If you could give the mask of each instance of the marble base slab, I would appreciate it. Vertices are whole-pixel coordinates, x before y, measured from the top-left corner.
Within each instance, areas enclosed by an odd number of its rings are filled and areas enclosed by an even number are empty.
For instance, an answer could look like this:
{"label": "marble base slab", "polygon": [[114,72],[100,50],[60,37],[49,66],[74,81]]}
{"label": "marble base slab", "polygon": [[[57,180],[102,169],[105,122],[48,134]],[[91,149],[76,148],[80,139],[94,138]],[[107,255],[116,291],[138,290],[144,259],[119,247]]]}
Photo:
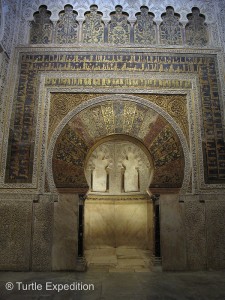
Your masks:
{"label": "marble base slab", "polygon": [[151,252],[152,251],[139,249],[122,247],[114,248],[110,248],[108,247],[104,249],[93,249],[85,251],[85,257],[87,261],[88,270],[96,271],[117,272],[147,272],[152,270],[153,266],[153,258]]}

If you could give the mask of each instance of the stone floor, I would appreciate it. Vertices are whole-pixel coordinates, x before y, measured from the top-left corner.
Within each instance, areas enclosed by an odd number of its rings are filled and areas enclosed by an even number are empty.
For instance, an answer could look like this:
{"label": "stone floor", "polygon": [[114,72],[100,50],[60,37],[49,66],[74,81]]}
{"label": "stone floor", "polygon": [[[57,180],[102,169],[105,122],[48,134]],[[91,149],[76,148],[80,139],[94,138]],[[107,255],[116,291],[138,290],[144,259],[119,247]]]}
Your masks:
{"label": "stone floor", "polygon": [[[225,271],[201,272],[162,272],[158,269],[151,272],[116,273],[104,272],[95,272],[90,270],[86,273],[64,272],[41,273],[27,272],[0,272],[0,300],[84,300],[177,300],[225,300]],[[23,283],[23,288],[30,286],[28,291],[19,290],[22,286],[19,282]],[[64,285],[64,289],[69,288],[78,290],[66,290],[58,292]],[[8,282],[13,283],[14,287],[11,292],[6,290],[6,286],[11,289],[13,285]],[[95,290],[80,290],[85,289],[89,286]],[[39,286],[40,291],[36,290]]]}
{"label": "stone floor", "polygon": [[148,272],[152,270],[153,264],[153,259],[149,250],[144,250],[135,248],[119,247],[116,248],[110,247],[106,248],[86,250],[85,253],[85,257],[87,261],[88,269],[97,271],[102,270],[110,272]]}

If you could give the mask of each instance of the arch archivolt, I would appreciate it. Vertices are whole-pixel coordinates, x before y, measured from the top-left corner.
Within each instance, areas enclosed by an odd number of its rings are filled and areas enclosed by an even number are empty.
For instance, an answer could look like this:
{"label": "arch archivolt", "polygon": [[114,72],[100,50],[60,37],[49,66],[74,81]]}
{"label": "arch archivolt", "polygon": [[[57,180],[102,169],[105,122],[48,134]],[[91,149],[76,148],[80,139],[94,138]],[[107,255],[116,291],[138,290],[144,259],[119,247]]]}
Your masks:
{"label": "arch archivolt", "polygon": [[58,139],[62,131],[71,119],[78,114],[88,108],[95,105],[110,101],[117,101],[118,99],[121,101],[128,101],[140,104],[151,109],[157,113],[165,119],[172,127],[176,133],[179,139],[182,146],[184,157],[185,162],[184,173],[184,178],[182,188],[182,190],[186,191],[189,185],[192,166],[190,158],[190,152],[188,144],[184,134],[181,129],[171,116],[159,106],[140,97],[131,95],[121,94],[116,94],[112,95],[100,96],[79,105],[68,113],[63,119],[57,127],[52,136],[49,143],[48,150],[46,169],[49,186],[51,191],[56,191],[53,175],[53,170],[52,166],[53,154],[57,139]]}

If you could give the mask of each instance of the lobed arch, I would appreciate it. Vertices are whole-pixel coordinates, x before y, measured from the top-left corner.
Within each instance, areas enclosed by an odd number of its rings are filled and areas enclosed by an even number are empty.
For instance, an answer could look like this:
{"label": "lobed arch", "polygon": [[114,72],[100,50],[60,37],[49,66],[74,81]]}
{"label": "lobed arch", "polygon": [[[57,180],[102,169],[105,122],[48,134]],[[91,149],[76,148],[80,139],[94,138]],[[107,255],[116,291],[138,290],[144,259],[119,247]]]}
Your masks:
{"label": "lobed arch", "polygon": [[[162,21],[161,14],[165,12],[166,6],[172,6],[181,16],[181,21],[187,21],[186,16],[196,4],[194,1],[190,1],[184,5],[183,3],[179,3],[176,1],[163,1],[159,6],[152,1],[145,4],[141,1],[135,1],[132,6],[126,1],[121,2],[123,3],[108,1],[103,3],[101,0],[92,2],[90,1],[86,2],[78,1],[60,1],[46,0],[45,2],[37,1],[30,6],[30,2],[24,5],[23,13],[23,17],[29,21],[33,21],[33,14],[38,10],[39,6],[43,5],[47,5],[49,10],[52,12],[51,21],[58,21],[60,11],[62,11],[63,7],[67,5],[72,5],[74,10],[78,11],[78,16],[80,19],[84,19],[84,14],[89,10],[91,5],[97,5],[99,10],[103,13],[103,19],[108,20],[110,19],[110,13],[114,11],[116,5],[122,5],[124,10],[126,10],[129,15],[129,19],[135,19],[135,14],[139,11],[141,6],[147,6],[150,11],[154,13],[157,21]],[[203,2],[199,2],[198,7],[205,16],[206,18],[206,22],[214,22],[212,13],[211,15],[210,6],[208,11]]]}
{"label": "lobed arch", "polygon": [[[136,194],[150,194],[149,187],[154,174],[154,161],[153,161],[149,151],[143,143],[137,139],[129,135],[121,134],[114,134],[105,137],[96,142],[92,148],[88,151],[84,164],[85,174],[89,188],[88,193],[94,193],[99,192],[95,188],[99,182],[104,189],[103,192],[107,195],[124,195],[127,193],[132,192]],[[99,169],[99,176],[94,176],[95,170],[97,173]],[[126,182],[129,187],[129,191],[126,187]]]}
{"label": "lobed arch", "polygon": [[[104,11],[98,10],[98,5],[94,4],[90,5],[89,10],[83,11],[81,16],[79,9],[68,3],[64,7],[64,11],[67,15],[64,20],[62,10],[58,13],[58,18],[50,18],[54,11],[46,5],[39,6],[38,11],[33,13],[33,19],[30,23],[30,44],[47,44],[52,43],[67,44],[83,42],[84,43],[101,43],[124,44],[134,43],[134,41],[139,44],[139,42],[150,45],[155,44],[158,39],[160,44],[165,45],[169,44],[178,45],[186,44],[185,40],[186,30],[188,30],[187,34],[191,36],[191,43],[188,38],[188,45],[193,45],[200,44],[202,47],[208,44],[207,28],[205,23],[205,17],[202,13],[195,16],[194,25],[190,18],[190,12],[187,12],[186,19],[180,20],[181,15],[175,11],[173,6],[166,6],[159,19],[151,10],[147,15],[145,11],[149,11],[149,7],[143,5],[131,12],[127,12],[125,7],[118,5],[106,16]],[[205,39],[200,42],[198,40],[203,33]],[[193,6],[192,13],[196,9],[200,12],[199,8]],[[187,23],[188,19],[189,28],[182,26]],[[53,22],[58,23],[55,30]],[[137,25],[133,31],[132,27],[134,23]],[[57,39],[60,32],[61,38]],[[160,24],[156,30],[158,21]],[[196,22],[201,25],[195,26]]]}
{"label": "lobed arch", "polygon": [[[54,176],[55,170],[53,165],[53,161],[55,162],[57,151],[57,143],[63,144],[62,139],[67,134],[72,131],[70,130],[76,122],[77,125],[81,114],[86,114],[87,111],[96,107],[99,105],[103,105],[107,103],[115,103],[119,101],[123,104],[130,103],[142,107],[148,111],[154,112],[158,116],[164,121],[166,125],[173,134],[176,137],[182,151],[182,158],[184,162],[183,169],[183,177],[182,182],[180,185],[181,191],[187,191],[190,180],[191,169],[192,169],[191,165],[190,154],[187,141],[181,129],[171,116],[161,108],[159,106],[140,97],[131,95],[117,94],[119,95],[109,95],[99,96],[80,105],[68,113],[56,128],[49,142],[49,145],[47,153],[46,175],[50,192],[57,193],[57,185]],[[101,139],[111,135],[112,134],[105,134],[102,136],[91,139],[85,144],[82,139],[78,139],[75,145],[79,144],[84,146],[85,150],[82,154],[82,161],[80,166],[78,166],[79,172],[83,172],[81,177],[85,178],[84,171],[84,165],[88,151]],[[86,178],[84,183],[76,186],[77,189],[88,189]],[[78,128],[75,130],[82,130],[82,128]],[[80,152],[80,148],[75,150]],[[139,141],[143,143],[143,139]],[[72,183],[69,187],[73,187]],[[132,136],[136,139],[138,137]],[[146,140],[144,144],[146,145]]]}

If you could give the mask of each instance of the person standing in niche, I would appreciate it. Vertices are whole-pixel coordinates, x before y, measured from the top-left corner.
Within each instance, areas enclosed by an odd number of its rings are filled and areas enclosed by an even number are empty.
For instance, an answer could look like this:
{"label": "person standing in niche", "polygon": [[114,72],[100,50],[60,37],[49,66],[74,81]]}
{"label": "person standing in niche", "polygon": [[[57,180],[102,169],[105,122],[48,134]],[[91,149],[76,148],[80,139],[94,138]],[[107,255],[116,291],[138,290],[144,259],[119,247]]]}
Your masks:
{"label": "person standing in niche", "polygon": [[106,192],[108,183],[107,182],[108,177],[107,174],[106,168],[109,167],[109,160],[106,156],[104,152],[100,152],[98,153],[97,153],[95,158],[93,158],[93,162],[94,168],[92,172],[92,190],[98,192]]}
{"label": "person standing in niche", "polygon": [[126,157],[123,161],[122,164],[125,170],[124,173],[124,192],[135,192],[139,191],[139,176],[138,165],[138,161],[133,153],[127,153]]}

